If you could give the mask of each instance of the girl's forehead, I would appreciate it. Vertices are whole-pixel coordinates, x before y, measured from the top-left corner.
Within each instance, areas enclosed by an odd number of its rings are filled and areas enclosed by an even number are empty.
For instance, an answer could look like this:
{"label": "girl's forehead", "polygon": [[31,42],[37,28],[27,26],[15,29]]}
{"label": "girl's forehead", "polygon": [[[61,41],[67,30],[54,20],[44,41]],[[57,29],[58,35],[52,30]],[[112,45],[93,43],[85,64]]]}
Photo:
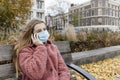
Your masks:
{"label": "girl's forehead", "polygon": [[34,30],[46,28],[46,25],[43,23],[38,23],[40,24],[36,24],[34,27]]}

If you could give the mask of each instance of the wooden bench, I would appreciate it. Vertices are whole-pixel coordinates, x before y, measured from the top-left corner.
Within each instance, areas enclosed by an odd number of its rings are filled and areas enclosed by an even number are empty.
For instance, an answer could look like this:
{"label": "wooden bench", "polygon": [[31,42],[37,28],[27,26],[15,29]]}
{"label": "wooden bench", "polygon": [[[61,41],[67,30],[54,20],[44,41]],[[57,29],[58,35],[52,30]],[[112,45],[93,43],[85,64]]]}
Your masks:
{"label": "wooden bench", "polygon": [[[0,80],[16,80],[15,77],[15,69],[11,60],[12,57],[13,47],[12,45],[1,45],[0,48],[0,65],[1,63],[0,68]],[[72,69],[76,71],[80,74],[84,76],[87,80],[98,80],[96,78],[83,69],[79,67],[72,63],[72,59],[71,55],[70,51],[71,52],[70,46],[68,41],[64,41],[60,42],[62,41],[56,41],[58,42],[54,42],[55,46],[56,44],[61,53],[63,58],[65,61],[67,66]]]}

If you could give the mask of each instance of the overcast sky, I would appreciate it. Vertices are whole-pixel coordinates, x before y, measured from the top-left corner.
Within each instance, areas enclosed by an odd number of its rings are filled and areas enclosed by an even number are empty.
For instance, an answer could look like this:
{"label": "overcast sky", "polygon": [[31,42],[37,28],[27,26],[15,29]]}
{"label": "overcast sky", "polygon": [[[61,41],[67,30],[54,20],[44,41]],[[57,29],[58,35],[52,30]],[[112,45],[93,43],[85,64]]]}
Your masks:
{"label": "overcast sky", "polygon": [[[45,0],[45,14],[49,13],[50,12],[46,12],[49,11],[46,9],[50,7],[49,6],[55,5],[57,0]],[[64,0],[70,3],[79,4],[81,4],[87,1],[91,1],[89,0]],[[52,11],[52,13],[50,11],[51,14],[55,14],[56,13]],[[63,7],[68,10],[65,11],[69,10],[65,7],[65,6]],[[61,1],[62,0],[60,0],[60,1]]]}
{"label": "overcast sky", "polygon": [[[46,9],[47,7],[52,5],[56,3],[56,0],[45,0],[45,5]],[[76,4],[80,3],[80,4],[85,2],[90,0],[65,0],[71,3],[76,3]]]}

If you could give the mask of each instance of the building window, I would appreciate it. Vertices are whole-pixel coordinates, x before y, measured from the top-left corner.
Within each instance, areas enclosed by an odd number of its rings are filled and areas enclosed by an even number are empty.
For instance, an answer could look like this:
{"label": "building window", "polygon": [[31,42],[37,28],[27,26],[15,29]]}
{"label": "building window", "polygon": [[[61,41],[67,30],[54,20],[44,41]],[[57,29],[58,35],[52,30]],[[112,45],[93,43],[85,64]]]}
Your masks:
{"label": "building window", "polygon": [[83,7],[82,6],[81,11],[84,11],[86,9]]}
{"label": "building window", "polygon": [[74,13],[76,13],[76,10],[74,10]]}
{"label": "building window", "polygon": [[98,0],[98,7],[102,7],[102,0]]}
{"label": "building window", "polygon": [[111,26],[112,23],[112,19],[110,17],[109,19],[109,23]]}
{"label": "building window", "polygon": [[112,8],[115,9],[115,6],[113,4]]}
{"label": "building window", "polygon": [[42,14],[44,13],[38,12],[37,11],[36,17],[42,19]]}
{"label": "building window", "polygon": [[98,25],[102,25],[102,18],[98,18]]}
{"label": "building window", "polygon": [[120,12],[119,10],[119,15],[118,15],[120,18]]}
{"label": "building window", "polygon": [[28,19],[32,19],[33,15],[33,11],[30,11],[28,15]]}
{"label": "building window", "polygon": [[91,5],[91,7],[95,7],[95,2],[92,0]]}
{"label": "building window", "polygon": [[88,19],[86,19],[86,27],[88,24]]}
{"label": "building window", "polygon": [[108,0],[105,0],[105,6],[108,7]]}
{"label": "building window", "polygon": [[110,16],[114,15],[113,14],[112,9],[110,9]]}
{"label": "building window", "polygon": [[120,16],[120,11],[119,13],[119,18]]}
{"label": "building window", "polygon": [[108,18],[105,18],[105,25],[108,25]]}
{"label": "building window", "polygon": [[84,18],[85,16],[85,12],[83,10],[82,15]]}
{"label": "building window", "polygon": [[110,17],[111,21],[111,25],[112,25],[113,19],[111,18]]}
{"label": "building window", "polygon": [[82,21],[82,26],[86,26],[86,20],[84,18]]}
{"label": "building window", "polygon": [[40,0],[36,0],[37,7],[38,9],[42,9],[42,3],[44,3]]}
{"label": "building window", "polygon": [[84,17],[86,17],[86,11],[84,11]]}
{"label": "building window", "polygon": [[89,21],[91,20],[87,19],[86,20],[86,26],[89,26],[90,25]]}
{"label": "building window", "polygon": [[105,15],[108,15],[108,9],[105,9]]}
{"label": "building window", "polygon": [[115,11],[113,9],[113,15],[111,16],[115,16]]}
{"label": "building window", "polygon": [[94,10],[92,10],[92,16],[94,16]]}
{"label": "building window", "polygon": [[89,11],[86,11],[86,17],[89,16]]}
{"label": "building window", "polygon": [[116,13],[116,17],[119,17],[118,14],[117,10],[115,13]]}
{"label": "building window", "polygon": [[118,23],[120,27],[120,19],[118,22]]}
{"label": "building window", "polygon": [[89,12],[89,16],[91,16],[91,12],[90,14],[91,10],[87,11]]}
{"label": "building window", "polygon": [[82,26],[84,26],[84,20],[82,18]]}
{"label": "building window", "polygon": [[82,12],[82,8],[80,8],[79,11]]}
{"label": "building window", "polygon": [[118,19],[115,19],[116,26],[118,26]]}
{"label": "building window", "polygon": [[91,22],[89,18],[88,21],[88,26],[90,26]]}
{"label": "building window", "polygon": [[95,25],[95,19],[93,17],[91,20],[91,25]]}
{"label": "building window", "polygon": [[102,15],[102,9],[100,9],[102,8],[98,9],[98,15]]}
{"label": "building window", "polygon": [[116,10],[118,10],[118,6],[116,6]]}
{"label": "building window", "polygon": [[79,9],[76,9],[77,15],[79,13]]}
{"label": "building window", "polygon": [[112,19],[112,25],[115,25],[115,19]]}
{"label": "building window", "polygon": [[80,19],[80,26],[82,26],[82,19]]}
{"label": "building window", "polygon": [[112,8],[112,6],[113,5],[109,4],[109,7]]}

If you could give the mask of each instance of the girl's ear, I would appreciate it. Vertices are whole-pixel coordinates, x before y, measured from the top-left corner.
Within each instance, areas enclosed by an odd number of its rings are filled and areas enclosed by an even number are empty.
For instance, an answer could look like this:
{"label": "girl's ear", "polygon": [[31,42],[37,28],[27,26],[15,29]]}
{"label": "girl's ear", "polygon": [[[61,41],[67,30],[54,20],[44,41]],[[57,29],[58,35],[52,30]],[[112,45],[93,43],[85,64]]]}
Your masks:
{"label": "girl's ear", "polygon": [[32,28],[32,34],[34,34],[34,28]]}

